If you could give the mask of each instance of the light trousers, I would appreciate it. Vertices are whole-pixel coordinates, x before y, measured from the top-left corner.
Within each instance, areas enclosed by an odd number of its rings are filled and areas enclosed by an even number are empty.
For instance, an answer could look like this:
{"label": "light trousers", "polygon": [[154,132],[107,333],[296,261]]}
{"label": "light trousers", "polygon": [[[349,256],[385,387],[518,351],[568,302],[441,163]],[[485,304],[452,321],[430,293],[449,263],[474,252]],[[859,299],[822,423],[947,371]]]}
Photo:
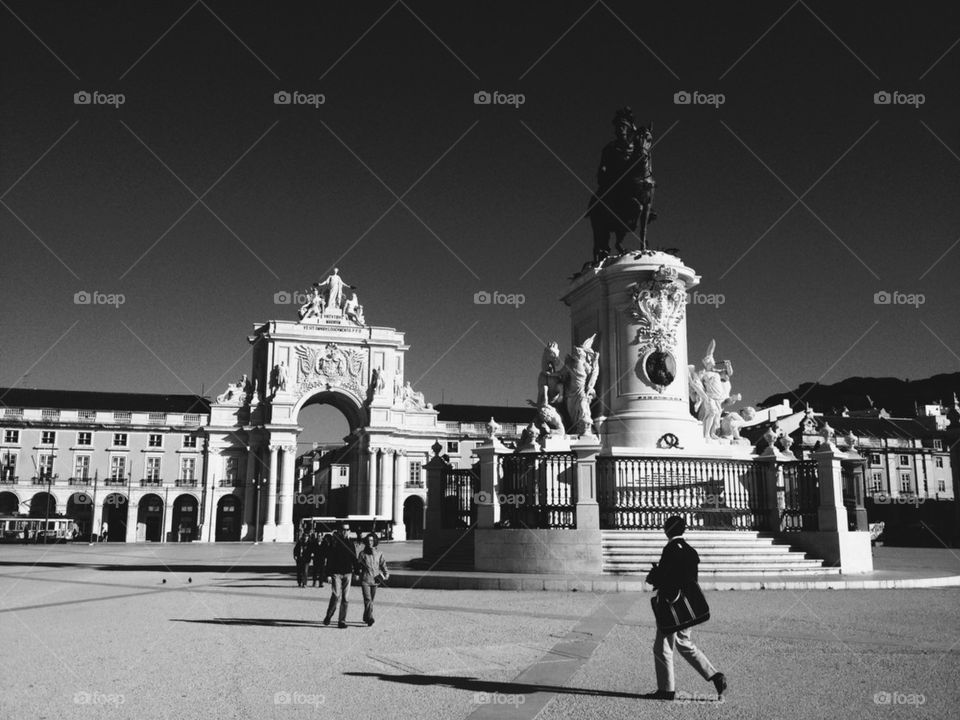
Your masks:
{"label": "light trousers", "polygon": [[681,656],[697,670],[705,680],[709,680],[717,671],[707,658],[691,641],[689,629],[681,630],[675,633],[664,634],[658,628],[654,643],[654,656],[658,690],[667,691],[675,691],[675,677],[673,660],[675,648]]}

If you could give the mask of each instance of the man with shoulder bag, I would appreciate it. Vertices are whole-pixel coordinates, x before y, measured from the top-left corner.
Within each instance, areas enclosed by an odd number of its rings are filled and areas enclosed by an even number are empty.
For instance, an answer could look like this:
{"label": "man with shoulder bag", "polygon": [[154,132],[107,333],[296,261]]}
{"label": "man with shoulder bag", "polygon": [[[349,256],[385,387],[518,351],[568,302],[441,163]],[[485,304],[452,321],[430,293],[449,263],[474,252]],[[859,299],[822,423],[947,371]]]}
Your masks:
{"label": "man with shoulder bag", "polygon": [[655,666],[658,690],[644,697],[651,699],[673,700],[675,696],[675,680],[673,657],[675,649],[707,680],[713,683],[720,699],[727,686],[725,675],[717,671],[707,658],[691,641],[689,628],[710,619],[709,608],[698,583],[699,554],[681,537],[687,527],[684,518],[672,515],[663,525],[668,541],[663,550],[659,563],[655,564],[645,580],[657,589],[657,595],[651,601],[656,619],[657,631],[654,646]]}

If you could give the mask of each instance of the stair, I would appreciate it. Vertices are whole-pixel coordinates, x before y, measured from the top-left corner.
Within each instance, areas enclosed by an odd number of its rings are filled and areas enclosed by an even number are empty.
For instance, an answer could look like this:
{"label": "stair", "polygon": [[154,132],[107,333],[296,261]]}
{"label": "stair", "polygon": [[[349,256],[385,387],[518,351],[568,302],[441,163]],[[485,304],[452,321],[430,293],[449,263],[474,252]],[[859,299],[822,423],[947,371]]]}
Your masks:
{"label": "stair", "polygon": [[[700,557],[699,573],[701,578],[734,575],[742,576],[839,574],[839,568],[825,566],[823,561],[793,549],[790,545],[771,534],[749,531],[713,531],[689,530],[683,536],[697,551]],[[601,534],[603,565],[603,573],[646,575],[653,563],[658,561],[667,539],[662,531],[622,530],[603,530]]]}

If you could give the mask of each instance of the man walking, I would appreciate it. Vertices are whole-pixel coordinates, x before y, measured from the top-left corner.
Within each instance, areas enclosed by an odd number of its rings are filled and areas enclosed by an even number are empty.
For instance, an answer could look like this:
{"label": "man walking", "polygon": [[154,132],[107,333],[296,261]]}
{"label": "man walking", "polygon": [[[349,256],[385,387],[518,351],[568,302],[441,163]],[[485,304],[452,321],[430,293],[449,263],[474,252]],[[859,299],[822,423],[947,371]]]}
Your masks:
{"label": "man walking", "polygon": [[323,621],[323,625],[329,625],[339,603],[339,628],[346,628],[346,618],[348,606],[348,593],[351,582],[351,578],[357,564],[357,552],[355,542],[348,536],[349,528],[348,523],[341,523],[332,535],[328,549],[326,572],[330,575],[331,585],[331,595],[326,615]]}
{"label": "man walking", "polygon": [[323,568],[324,560],[322,552],[321,543],[316,532],[311,532],[307,547],[307,553],[309,561],[312,562],[312,570],[313,586],[317,587],[319,578],[321,588],[323,584]]}
{"label": "man walking", "polygon": [[302,532],[299,537],[293,548],[293,554],[297,569],[297,579],[298,587],[305,588],[307,577],[307,567],[310,557],[308,550],[308,540],[306,532]]}
{"label": "man walking", "polygon": [[373,615],[373,604],[378,584],[390,577],[382,552],[377,549],[379,541],[375,533],[370,533],[364,539],[365,548],[358,555],[359,575],[364,604],[363,620],[371,627],[375,621]]}
{"label": "man walking", "polygon": [[[683,517],[672,516],[666,520],[664,528],[668,541],[663,550],[659,564],[655,566],[648,579],[658,590],[658,602],[675,602],[683,590],[698,581],[699,555],[682,537],[687,525]],[[673,633],[665,634],[658,628],[654,644],[655,666],[658,690],[646,697],[652,699],[674,700],[675,694],[675,680],[673,657],[675,649],[707,680],[713,683],[720,699],[727,687],[726,676],[716,670],[707,658],[690,640],[690,629],[683,629]]]}

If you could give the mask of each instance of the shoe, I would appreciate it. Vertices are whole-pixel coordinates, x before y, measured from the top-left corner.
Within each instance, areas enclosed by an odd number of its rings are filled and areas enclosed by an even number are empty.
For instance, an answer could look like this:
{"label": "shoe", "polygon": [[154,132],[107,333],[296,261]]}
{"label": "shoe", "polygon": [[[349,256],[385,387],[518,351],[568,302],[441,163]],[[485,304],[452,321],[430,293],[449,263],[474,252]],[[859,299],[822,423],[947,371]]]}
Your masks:
{"label": "shoe", "polygon": [[661,700],[667,700],[671,701],[675,699],[675,691],[658,690],[655,692],[646,694],[642,696],[644,699]]}
{"label": "shoe", "polygon": [[718,672],[710,678],[716,689],[718,697],[722,697],[723,692],[727,689],[728,685],[724,674]]}
{"label": "shoe", "polygon": [[330,618],[324,618],[322,622],[324,626],[329,626],[331,622]]}
{"label": "shoe", "polygon": [[375,622],[376,621],[372,618],[366,621],[368,626],[372,626]]}
{"label": "shoe", "polygon": [[348,627],[346,623],[344,622],[339,622],[338,624],[338,628],[343,629],[347,628]]}

